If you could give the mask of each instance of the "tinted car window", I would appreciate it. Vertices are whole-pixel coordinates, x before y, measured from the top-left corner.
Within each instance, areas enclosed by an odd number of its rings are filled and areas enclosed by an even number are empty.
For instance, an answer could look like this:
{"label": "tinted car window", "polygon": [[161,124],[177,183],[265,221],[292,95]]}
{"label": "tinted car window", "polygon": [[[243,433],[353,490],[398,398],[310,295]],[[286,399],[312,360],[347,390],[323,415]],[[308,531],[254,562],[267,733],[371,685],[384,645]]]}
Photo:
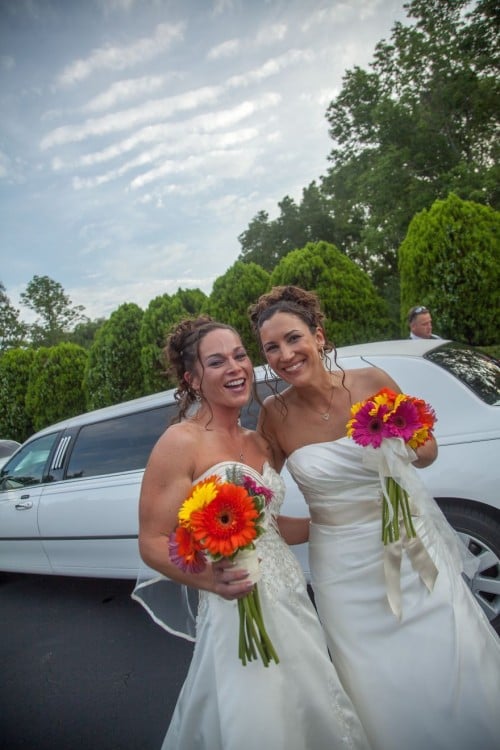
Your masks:
{"label": "tinted car window", "polygon": [[166,405],[154,409],[138,412],[83,426],[77,436],[70,457],[67,472],[67,479],[93,476],[126,471],[139,470],[144,468],[155,443],[167,427],[176,407]]}
{"label": "tinted car window", "polygon": [[1,470],[1,489],[10,489],[23,486],[27,487],[33,485],[41,483],[46,475],[45,471],[49,455],[59,434],[56,432],[33,440],[22,448]]}
{"label": "tinted car window", "polygon": [[444,368],[470,388],[478,397],[488,404],[492,405],[500,403],[500,366],[497,362],[471,347],[450,343],[433,350],[425,355],[425,358]]}

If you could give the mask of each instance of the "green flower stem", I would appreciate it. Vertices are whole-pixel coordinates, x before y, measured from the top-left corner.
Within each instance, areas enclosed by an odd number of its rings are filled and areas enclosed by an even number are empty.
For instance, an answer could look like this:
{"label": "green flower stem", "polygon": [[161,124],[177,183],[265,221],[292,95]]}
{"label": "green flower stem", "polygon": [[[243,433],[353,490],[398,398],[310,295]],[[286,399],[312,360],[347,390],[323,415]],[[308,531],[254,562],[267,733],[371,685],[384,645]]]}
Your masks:
{"label": "green flower stem", "polygon": [[393,510],[392,526],[393,532],[393,541],[398,541],[400,536],[399,527],[399,497],[400,499],[399,491],[400,487],[391,476],[387,479],[389,494]]}
{"label": "green flower stem", "polygon": [[249,635],[253,645],[257,647],[258,650],[265,667],[267,667],[269,663],[269,658],[264,644],[256,626],[252,599],[252,595],[250,594],[244,599],[247,616],[247,624]]}
{"label": "green flower stem", "polygon": [[238,655],[244,666],[246,665],[248,658],[248,649],[245,634],[245,623],[244,610],[242,600],[238,600],[239,622],[239,646]]}
{"label": "green flower stem", "polygon": [[239,630],[239,657],[243,665],[257,657],[257,650],[262,660],[263,664],[267,667],[271,659],[279,663],[278,657],[264,625],[259,597],[256,585],[254,590],[249,594],[243,598],[238,600],[238,608],[240,621]]}
{"label": "green flower stem", "polygon": [[413,538],[417,536],[416,531],[413,524],[410,507],[409,497],[406,491],[402,489],[401,505],[404,523],[405,525],[406,533],[409,538]]}
{"label": "green flower stem", "polygon": [[416,532],[413,523],[411,515],[409,499],[407,492],[391,477],[387,477],[386,482],[387,493],[392,507],[393,513],[392,521],[389,522],[389,511],[388,502],[385,496],[383,496],[382,511],[382,538],[384,545],[399,540],[400,536],[399,524],[400,518],[400,509],[407,536],[410,538],[416,537]]}
{"label": "green flower stem", "polygon": [[264,622],[258,589],[257,585],[255,585],[252,595],[252,599],[255,609],[255,619],[262,639],[266,646],[269,655],[269,659],[273,659],[275,663],[279,663],[279,658],[275,650],[271,640],[267,632]]}

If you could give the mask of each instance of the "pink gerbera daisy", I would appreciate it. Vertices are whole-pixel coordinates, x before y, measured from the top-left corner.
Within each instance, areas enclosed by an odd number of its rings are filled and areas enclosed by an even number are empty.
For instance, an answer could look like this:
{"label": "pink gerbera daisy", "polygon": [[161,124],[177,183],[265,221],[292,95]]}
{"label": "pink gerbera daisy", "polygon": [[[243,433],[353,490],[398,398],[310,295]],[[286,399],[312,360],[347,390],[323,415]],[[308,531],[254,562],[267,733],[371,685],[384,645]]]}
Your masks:
{"label": "pink gerbera daisy", "polygon": [[390,436],[402,438],[404,442],[408,442],[419,428],[421,428],[421,423],[418,410],[412,401],[398,396],[393,411],[387,416],[386,423]]}
{"label": "pink gerbera daisy", "polygon": [[348,428],[347,433],[351,437],[359,444],[363,446],[370,446],[379,448],[384,438],[388,436],[384,417],[387,412],[388,408],[384,403],[377,407],[373,402],[369,401],[362,404],[356,412],[354,417],[348,422]]}

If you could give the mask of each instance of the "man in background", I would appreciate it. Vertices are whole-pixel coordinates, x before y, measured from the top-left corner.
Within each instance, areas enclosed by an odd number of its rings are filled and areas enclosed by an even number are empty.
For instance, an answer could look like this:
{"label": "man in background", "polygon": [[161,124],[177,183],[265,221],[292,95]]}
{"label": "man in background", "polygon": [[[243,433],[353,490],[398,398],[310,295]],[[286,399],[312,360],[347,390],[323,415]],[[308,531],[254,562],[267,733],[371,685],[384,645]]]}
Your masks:
{"label": "man in background", "polygon": [[440,337],[432,333],[432,317],[427,307],[419,305],[411,308],[408,314],[408,321],[410,329],[410,339],[436,339]]}

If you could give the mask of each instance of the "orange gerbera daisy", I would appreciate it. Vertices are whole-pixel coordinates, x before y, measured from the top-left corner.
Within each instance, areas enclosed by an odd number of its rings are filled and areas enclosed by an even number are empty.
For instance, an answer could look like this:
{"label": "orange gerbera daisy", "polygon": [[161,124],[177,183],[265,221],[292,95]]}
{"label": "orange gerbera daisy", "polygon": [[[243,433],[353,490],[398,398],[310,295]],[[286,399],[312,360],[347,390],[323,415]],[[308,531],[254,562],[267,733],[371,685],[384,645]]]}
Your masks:
{"label": "orange gerbera daisy", "polygon": [[201,572],[206,566],[205,557],[200,546],[196,541],[191,533],[184,526],[179,525],[176,529],[169,537],[169,555],[172,562],[185,572],[194,573]]}
{"label": "orange gerbera daisy", "polygon": [[230,483],[225,483],[220,486],[216,497],[211,502],[201,509],[192,513],[191,518],[191,528],[195,538],[207,552],[216,557],[228,557],[241,548],[249,545],[257,536],[255,525],[260,513],[251,497],[243,487]]}

